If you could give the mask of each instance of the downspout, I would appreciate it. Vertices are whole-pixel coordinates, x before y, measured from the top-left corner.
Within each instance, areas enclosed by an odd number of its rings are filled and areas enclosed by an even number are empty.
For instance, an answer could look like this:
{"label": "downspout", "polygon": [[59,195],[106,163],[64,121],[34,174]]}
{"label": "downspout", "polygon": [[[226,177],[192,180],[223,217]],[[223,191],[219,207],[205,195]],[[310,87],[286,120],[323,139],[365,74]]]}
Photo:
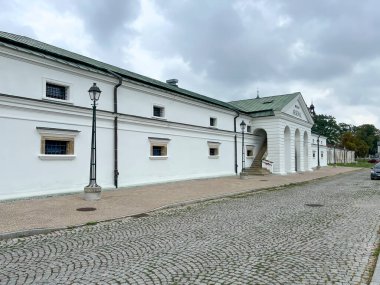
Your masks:
{"label": "downspout", "polygon": [[237,116],[234,117],[234,131],[235,135],[234,136],[234,145],[235,149],[234,153],[235,155],[234,154],[235,162],[235,173],[237,176],[238,172],[237,155],[237,143],[236,126],[236,120],[240,115],[241,114],[237,112]]}
{"label": "downspout", "polygon": [[114,152],[114,182],[115,188],[118,188],[118,178],[119,174],[118,167],[118,107],[117,109],[118,105],[117,97],[118,93],[117,90],[120,85],[121,87],[122,81],[122,77],[119,75],[109,70],[108,71],[108,72],[119,80],[119,81],[114,87],[113,102],[114,100]]}

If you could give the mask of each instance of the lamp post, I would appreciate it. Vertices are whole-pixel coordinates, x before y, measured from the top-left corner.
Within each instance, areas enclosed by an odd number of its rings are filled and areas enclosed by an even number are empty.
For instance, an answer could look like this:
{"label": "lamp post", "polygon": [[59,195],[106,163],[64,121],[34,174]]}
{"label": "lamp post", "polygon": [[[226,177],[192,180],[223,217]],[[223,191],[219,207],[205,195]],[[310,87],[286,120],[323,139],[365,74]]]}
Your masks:
{"label": "lamp post", "polygon": [[334,150],[333,148],[334,152],[334,167],[338,166],[336,164],[336,146],[334,143]]}
{"label": "lamp post", "polygon": [[97,101],[99,100],[101,91],[96,85],[96,83],[93,83],[88,92],[91,100],[92,100],[93,104],[92,103],[93,108],[92,129],[91,149],[90,170],[90,174],[89,183],[84,189],[84,200],[99,200],[101,195],[101,187],[97,184],[96,179],[96,109]]}
{"label": "lamp post", "polygon": [[317,142],[317,148],[318,162],[317,169],[320,169],[320,154],[319,147],[320,139],[320,135],[318,135]]}
{"label": "lamp post", "polygon": [[241,175],[239,176],[243,177],[244,175],[245,164],[245,160],[244,143],[244,133],[246,125],[246,124],[243,119],[243,121],[240,124],[240,125],[242,132],[242,166]]}

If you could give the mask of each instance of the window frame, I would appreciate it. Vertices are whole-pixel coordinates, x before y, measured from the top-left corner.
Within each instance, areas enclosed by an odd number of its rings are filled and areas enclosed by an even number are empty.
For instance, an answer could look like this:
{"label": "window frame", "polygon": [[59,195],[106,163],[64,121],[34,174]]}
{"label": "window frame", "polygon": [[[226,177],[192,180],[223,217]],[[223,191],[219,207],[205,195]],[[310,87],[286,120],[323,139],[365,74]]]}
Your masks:
{"label": "window frame", "polygon": [[[255,146],[253,145],[246,145],[246,158],[251,159],[253,159],[254,155],[253,157]],[[248,151],[251,151],[252,153],[252,155],[248,155]]]}
{"label": "window frame", "polygon": [[[153,104],[152,107],[152,118],[164,120],[166,119],[166,113],[165,106],[164,106],[160,104]],[[162,115],[163,116],[155,116],[154,111],[155,113],[155,108],[159,108]]]}
{"label": "window frame", "polygon": [[[75,137],[81,132],[77,130],[60,129],[56,128],[40,127],[36,127],[37,132],[40,134],[40,148],[38,157],[42,160],[72,160],[76,158],[75,149]],[[66,148],[67,154],[46,154],[46,141],[63,141],[67,142],[67,150]]]}
{"label": "window frame", "polygon": [[[219,159],[220,155],[220,147],[221,143],[219,142],[211,141],[209,141],[207,142],[208,146],[208,158],[211,159]],[[211,149],[216,149],[216,154],[212,155],[211,154]]]}
{"label": "window frame", "polygon": [[[210,117],[209,122],[209,126],[212,128],[217,128],[217,118],[215,117]],[[211,122],[213,121],[214,123]]]}
{"label": "window frame", "polygon": [[[247,133],[252,133],[252,126],[251,125],[247,125]],[[249,129],[249,130],[248,131],[248,129]]]}
{"label": "window frame", "polygon": [[[72,84],[65,82],[60,81],[47,78],[43,78],[43,94],[42,99],[45,100],[57,102],[67,104],[73,104],[72,100],[71,95]],[[65,89],[65,95],[66,99],[61,99],[50,97],[47,96],[47,86],[48,84],[66,88]]]}
{"label": "window frame", "polygon": [[[168,159],[168,145],[170,141],[170,139],[166,138],[148,137],[149,143],[149,159],[154,160],[164,160]],[[159,147],[164,148],[165,152],[163,153],[166,155],[154,155],[154,147]]]}

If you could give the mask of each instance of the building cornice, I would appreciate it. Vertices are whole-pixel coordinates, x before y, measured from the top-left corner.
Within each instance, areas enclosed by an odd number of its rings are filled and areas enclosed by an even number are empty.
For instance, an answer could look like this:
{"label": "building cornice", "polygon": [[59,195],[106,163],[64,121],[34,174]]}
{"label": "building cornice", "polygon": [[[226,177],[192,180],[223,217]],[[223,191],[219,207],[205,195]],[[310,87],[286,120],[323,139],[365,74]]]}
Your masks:
{"label": "building cornice", "polygon": [[[88,117],[92,117],[92,108],[63,104],[64,103],[46,101],[41,99],[35,99],[16,96],[4,94],[0,94],[0,105],[19,109],[58,113],[66,115]],[[139,124],[160,127],[171,128],[195,131],[205,133],[212,135],[231,135],[236,133],[234,131],[219,129],[211,127],[206,127],[183,123],[138,116],[121,113],[116,114],[112,112],[99,109],[97,111],[97,115],[99,119],[105,119],[112,120],[116,115],[122,121],[135,124]],[[253,137],[256,135],[249,134],[245,134]],[[5,116],[0,114],[0,118]],[[241,135],[238,131],[236,135]]]}

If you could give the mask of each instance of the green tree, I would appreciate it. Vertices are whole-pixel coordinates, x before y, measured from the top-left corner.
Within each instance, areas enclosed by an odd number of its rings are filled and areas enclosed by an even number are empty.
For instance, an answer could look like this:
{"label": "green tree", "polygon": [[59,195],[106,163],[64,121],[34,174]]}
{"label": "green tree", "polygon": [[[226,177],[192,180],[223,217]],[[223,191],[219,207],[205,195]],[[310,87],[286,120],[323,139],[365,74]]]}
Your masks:
{"label": "green tree", "polygon": [[380,139],[380,133],[379,131],[374,125],[370,124],[364,124],[362,125],[357,127],[354,133],[359,138],[366,143],[369,148],[369,154],[376,154],[377,152],[377,143]]}
{"label": "green tree", "polygon": [[316,115],[313,117],[314,121],[314,124],[312,128],[312,132],[317,133],[323,136],[327,137],[327,143],[330,144],[336,144],[340,141],[341,129],[339,125],[337,124],[336,120],[333,116],[320,114],[322,115]]}

